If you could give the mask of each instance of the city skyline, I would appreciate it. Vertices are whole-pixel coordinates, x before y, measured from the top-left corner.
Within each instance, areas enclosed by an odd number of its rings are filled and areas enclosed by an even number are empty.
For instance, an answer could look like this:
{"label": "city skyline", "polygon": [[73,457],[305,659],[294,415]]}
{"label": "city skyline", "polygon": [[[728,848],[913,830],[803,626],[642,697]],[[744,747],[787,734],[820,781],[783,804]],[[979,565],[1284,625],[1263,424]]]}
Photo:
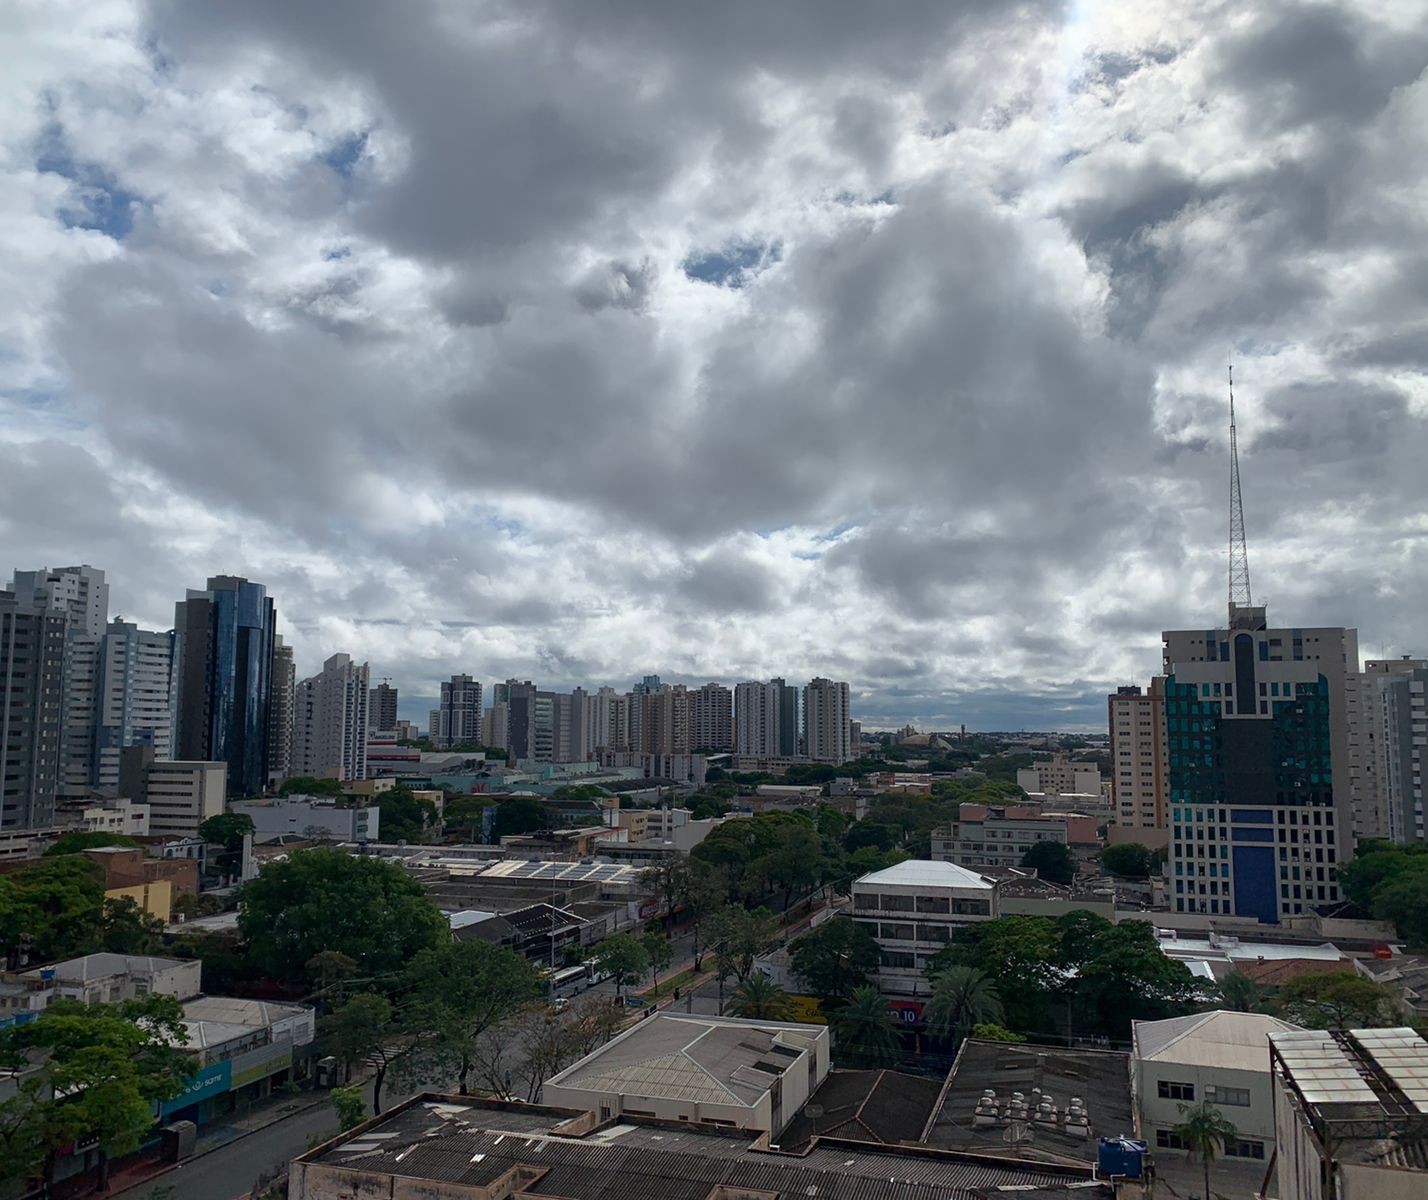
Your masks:
{"label": "city skyline", "polygon": [[565,688],[658,673],[685,683],[825,675],[850,681],[869,725],[1099,728],[1106,694],[1154,672],[1161,631],[1216,622],[1224,571],[1225,359],[1234,354],[1244,499],[1257,588],[1282,620],[1358,628],[1365,657],[1392,658],[1427,646],[1425,339],[1416,306],[1423,185],[1409,167],[1425,150],[1423,48],[1415,6],[1257,6],[1227,19],[1214,5],[903,6],[894,22],[869,5],[748,5],[641,20],[638,5],[490,5],[454,21],[440,6],[350,5],[340,25],[284,6],[116,3],[31,8],[9,38],[12,86],[0,99],[5,188],[16,198],[0,275],[0,529],[12,566],[90,561],[115,571],[114,614],[158,630],[182,590],[220,571],[265,581],[305,677],[339,651],[396,680],[420,720],[452,670]]}

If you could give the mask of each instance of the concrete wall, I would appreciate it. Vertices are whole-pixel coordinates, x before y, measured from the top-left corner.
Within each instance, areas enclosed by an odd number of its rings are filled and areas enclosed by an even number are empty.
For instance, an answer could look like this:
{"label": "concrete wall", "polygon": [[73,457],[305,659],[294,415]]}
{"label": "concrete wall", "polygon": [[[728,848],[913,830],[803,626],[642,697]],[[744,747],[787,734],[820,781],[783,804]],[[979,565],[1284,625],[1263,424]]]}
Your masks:
{"label": "concrete wall", "polygon": [[1216,1103],[1216,1108],[1234,1125],[1241,1139],[1264,1142],[1267,1159],[1275,1139],[1271,1078],[1266,1044],[1263,1069],[1240,1070],[1204,1067],[1154,1061],[1137,1063],[1137,1097],[1142,1134],[1155,1150],[1155,1129],[1171,1129],[1185,1121],[1176,1100],[1159,1098],[1158,1082],[1162,1080],[1193,1084],[1196,1089],[1193,1104],[1216,1099],[1206,1093],[1207,1086],[1247,1089],[1250,1093],[1249,1107]]}

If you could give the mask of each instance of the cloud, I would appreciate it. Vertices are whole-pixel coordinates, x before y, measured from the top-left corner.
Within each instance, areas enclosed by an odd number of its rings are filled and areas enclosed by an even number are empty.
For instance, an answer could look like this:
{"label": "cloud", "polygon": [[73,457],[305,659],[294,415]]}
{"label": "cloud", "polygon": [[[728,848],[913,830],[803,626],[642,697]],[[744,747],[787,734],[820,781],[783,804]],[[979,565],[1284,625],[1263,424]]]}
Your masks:
{"label": "cloud", "polygon": [[267,581],[304,671],[344,649],[396,681],[413,716],[452,671],[598,687],[654,671],[674,680],[846,677],[869,724],[1097,725],[1105,691],[1157,668],[1159,630],[1215,620],[1223,592],[1226,355],[1234,349],[1253,578],[1284,622],[1358,624],[1366,646],[1424,653],[1428,491],[1424,328],[1428,50],[1418,5],[1221,5],[908,2],[893,22],[874,6],[823,0],[665,7],[618,0],[303,4],[108,1],[27,9],[0,55],[0,523],[17,568],[84,559],[110,568],[117,609],[164,627],[182,590],[224,571]]}

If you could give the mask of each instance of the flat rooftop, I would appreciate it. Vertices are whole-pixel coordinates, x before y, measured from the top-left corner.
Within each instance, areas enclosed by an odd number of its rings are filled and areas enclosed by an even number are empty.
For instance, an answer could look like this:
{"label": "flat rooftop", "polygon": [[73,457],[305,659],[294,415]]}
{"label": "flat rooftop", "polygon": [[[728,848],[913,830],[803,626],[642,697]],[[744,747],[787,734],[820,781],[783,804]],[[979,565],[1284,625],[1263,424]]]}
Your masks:
{"label": "flat rooftop", "polygon": [[[1128,1054],[1114,1051],[1070,1049],[1023,1043],[1005,1043],[967,1038],[959,1052],[943,1088],[937,1111],[924,1139],[929,1146],[1001,1154],[1028,1161],[1093,1164],[1096,1160],[1098,1138],[1135,1134]],[[1049,1097],[1062,1115],[1074,1099],[1081,1100],[1091,1125],[1088,1136],[1066,1132],[1064,1122],[1014,1121],[1006,1116],[1011,1099],[1019,1092],[1032,1112],[1042,1097]],[[979,1102],[987,1090],[994,1092],[998,1118],[994,1123],[981,1123],[974,1119]]]}
{"label": "flat rooftop", "polygon": [[458,1188],[484,1189],[504,1177],[519,1181],[516,1190],[564,1200],[709,1200],[720,1188],[763,1192],[772,1197],[846,1200],[982,1200],[986,1189],[1005,1187],[1037,1189],[1018,1196],[1065,1197],[1069,1200],[1111,1200],[1112,1188],[1092,1182],[1087,1171],[1017,1164],[926,1150],[894,1150],[822,1139],[804,1153],[791,1154],[756,1148],[746,1133],[712,1127],[627,1117],[595,1124],[593,1115],[573,1110],[426,1094],[294,1160],[290,1174],[292,1200],[303,1200],[337,1186],[365,1195],[386,1189],[392,1176],[447,1185],[442,1195],[460,1195]]}

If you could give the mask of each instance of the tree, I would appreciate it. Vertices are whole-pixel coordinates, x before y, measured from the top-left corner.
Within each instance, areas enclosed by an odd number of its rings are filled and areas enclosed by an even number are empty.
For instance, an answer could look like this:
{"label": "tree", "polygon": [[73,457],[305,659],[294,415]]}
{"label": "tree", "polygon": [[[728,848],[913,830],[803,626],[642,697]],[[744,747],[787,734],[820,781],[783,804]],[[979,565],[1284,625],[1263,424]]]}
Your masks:
{"label": "tree", "polygon": [[1284,1018],[1307,1028],[1332,1029],[1387,1027],[1399,1024],[1402,1019],[1402,1005],[1391,987],[1348,971],[1316,975],[1302,976],[1287,983],[1279,991],[1278,1002]]}
{"label": "tree", "polygon": [[1267,1011],[1267,991],[1263,986],[1238,970],[1231,970],[1219,982],[1221,1004],[1226,1010],[1247,1013],[1261,1013]]}
{"label": "tree", "polygon": [[672,962],[673,952],[670,942],[661,932],[646,932],[640,940],[648,958],[652,984],[656,995],[658,994],[658,974]]}
{"label": "tree", "polygon": [[1428,847],[1420,844],[1403,846],[1381,841],[1367,841],[1360,844],[1356,858],[1339,866],[1339,879],[1345,896],[1366,913],[1377,919],[1394,922],[1400,936],[1412,947],[1428,947]]}
{"label": "tree", "polygon": [[103,950],[113,953],[131,955],[146,955],[154,953],[161,945],[164,923],[144,910],[130,898],[124,897],[117,900],[105,900],[103,904],[100,943]]}
{"label": "tree", "polygon": [[50,857],[78,853],[88,849],[115,847],[136,847],[140,844],[133,838],[122,834],[94,831],[77,831],[63,834],[44,851],[44,857]]}
{"label": "tree", "polygon": [[349,956],[338,951],[324,950],[310,958],[305,965],[307,975],[320,991],[324,991],[342,981],[354,977],[357,972],[357,964]]}
{"label": "tree", "polygon": [[1073,852],[1063,843],[1044,839],[1035,843],[1026,850],[1021,861],[1022,867],[1036,870],[1039,878],[1055,884],[1068,885],[1074,880],[1076,872],[1076,862]]}
{"label": "tree", "polygon": [[406,785],[397,785],[374,796],[373,801],[379,812],[378,834],[385,842],[402,841],[410,843],[423,843],[437,823],[437,810],[430,800],[418,798]]}
{"label": "tree", "polygon": [[549,829],[552,823],[546,810],[535,798],[516,796],[497,802],[492,834],[495,844],[499,844],[500,838]]}
{"label": "tree", "polygon": [[400,1069],[413,1077],[427,1079],[455,1074],[461,1094],[469,1091],[469,1077],[475,1065],[474,1043],[489,1029],[508,1019],[538,996],[540,977],[535,967],[522,955],[480,940],[448,942],[418,952],[405,973],[407,992],[402,1022],[417,1035]]}
{"label": "tree", "polygon": [[1148,847],[1138,843],[1125,843],[1119,845],[1107,846],[1101,851],[1099,857],[1102,867],[1111,874],[1132,879],[1147,879],[1153,870],[1154,856]]}
{"label": "tree", "polygon": [[623,999],[625,986],[638,981],[649,969],[649,957],[646,949],[639,938],[632,934],[618,932],[603,939],[595,948],[594,957],[598,958],[601,966],[616,982],[619,995]]}
{"label": "tree", "polygon": [[825,1000],[839,1000],[849,997],[858,988],[864,985],[880,965],[881,953],[877,942],[864,926],[845,917],[838,917],[827,921],[793,943],[790,949],[790,962],[795,973],[811,993]]}
{"label": "tree", "polygon": [[991,1023],[980,1023],[973,1026],[970,1036],[974,1039],[1007,1043],[1024,1043],[1027,1039],[1021,1035],[1007,1029],[1000,1025]]}
{"label": "tree", "polygon": [[1223,1151],[1227,1144],[1237,1138],[1237,1130],[1211,1102],[1205,1101],[1196,1106],[1182,1104],[1177,1106],[1185,1120],[1173,1130],[1192,1155],[1198,1154],[1203,1162],[1204,1200],[1210,1200],[1210,1166],[1217,1154]]}
{"label": "tree", "polygon": [[790,1019],[792,1012],[791,1000],[785,991],[777,985],[764,972],[754,972],[735,989],[732,1008],[735,1015],[742,1018],[781,1021]]}
{"label": "tree", "polygon": [[1165,1019],[1192,1011],[1207,999],[1207,992],[1182,962],[1166,957],[1159,947],[1152,924],[1136,920],[1115,924],[1092,917],[1094,931],[1086,940],[1083,951],[1075,956],[1063,952],[1059,957],[1071,998],[1079,1011],[1078,1022],[1106,1036],[1124,1040],[1129,1036],[1132,1021]]}
{"label": "tree", "polygon": [[205,842],[221,847],[221,853],[215,856],[215,865],[220,874],[233,875],[240,869],[243,843],[245,837],[256,832],[252,817],[245,813],[227,811],[209,818],[200,824],[198,832]]}
{"label": "tree", "polygon": [[851,1068],[882,1068],[895,1064],[901,1056],[900,1028],[885,999],[875,986],[865,985],[855,989],[849,1001],[833,1014],[830,1022],[834,1041],[834,1053],[841,1065]]}
{"label": "tree", "polygon": [[720,870],[691,859],[686,878],[684,896],[686,924],[691,936],[695,971],[702,970],[703,954],[708,942],[706,933],[717,913],[722,910],[728,891],[728,883]]}
{"label": "tree", "polygon": [[773,889],[781,889],[783,896],[783,910],[787,910],[794,895],[810,891],[821,881],[827,865],[820,838],[815,828],[806,822],[788,823],[776,831],[774,846],[749,864],[748,876]]}
{"label": "tree", "polygon": [[300,776],[287,779],[281,786],[279,792],[280,796],[299,795],[322,796],[337,799],[345,798],[340,781],[335,779]]}
{"label": "tree", "polygon": [[992,982],[1003,1002],[1007,1025],[1022,1031],[1049,1032],[1053,1026],[1051,1007],[1064,976],[1057,962],[1061,943],[1055,926],[1047,917],[1011,916],[972,925],[955,932],[953,940],[933,957],[927,968],[929,980],[950,965],[967,965],[981,970]]}
{"label": "tree", "polygon": [[339,1120],[340,1129],[344,1132],[362,1123],[366,1117],[366,1106],[361,1087],[338,1087],[330,1091],[330,1098]]}
{"label": "tree", "polygon": [[447,833],[464,834],[467,843],[475,843],[482,828],[484,811],[495,803],[490,798],[470,795],[451,796],[444,805],[442,821]]}
{"label": "tree", "polygon": [[950,966],[932,977],[932,992],[926,1007],[925,1016],[928,1031],[941,1039],[961,1041],[975,1026],[981,1024],[1000,1024],[1004,1019],[1002,1005],[988,977],[977,968],[966,966]]}
{"label": "tree", "polygon": [[239,928],[256,963],[276,978],[300,979],[306,963],[323,950],[339,951],[354,961],[363,976],[394,972],[421,950],[450,939],[449,922],[402,867],[371,857],[351,856],[334,849],[296,850],[287,860],[273,863],[240,891]]}
{"label": "tree", "polygon": [[774,936],[774,921],[771,913],[763,907],[751,910],[738,905],[729,905],[719,911],[711,922],[708,934],[710,944],[716,955],[716,967],[721,983],[731,975],[741,982],[748,978],[758,956],[766,952],[772,944]]}
{"label": "tree", "polygon": [[387,997],[374,993],[361,993],[353,997],[333,1014],[330,1031],[334,1048],[344,1064],[346,1076],[350,1078],[353,1066],[362,1061],[373,1060],[375,1075],[373,1083],[373,1113],[380,1114],[381,1091],[388,1071],[399,1050],[391,1043],[395,1033],[395,1009]]}
{"label": "tree", "polygon": [[193,1073],[195,1061],[180,1048],[186,1039],[180,1006],[172,997],[152,996],[119,1004],[84,1005],[71,999],[55,1000],[34,1022],[0,1031],[0,1068],[27,1069],[16,1078],[9,1096],[0,1105],[0,1180],[24,1181],[43,1171],[48,1176],[57,1149],[82,1138],[96,1138],[100,1149],[100,1186],[106,1188],[108,1157],[134,1151],[153,1124],[153,1104],[178,1096]]}
{"label": "tree", "polygon": [[688,863],[681,855],[674,854],[642,871],[640,881],[642,886],[661,898],[663,905],[662,917],[672,920],[676,905],[682,900],[687,889],[690,871]]}
{"label": "tree", "polygon": [[81,853],[42,859],[15,874],[0,876],[0,944],[0,954],[7,956],[23,951],[40,961],[69,958],[98,949],[102,922],[103,890],[102,873],[97,865]]}

